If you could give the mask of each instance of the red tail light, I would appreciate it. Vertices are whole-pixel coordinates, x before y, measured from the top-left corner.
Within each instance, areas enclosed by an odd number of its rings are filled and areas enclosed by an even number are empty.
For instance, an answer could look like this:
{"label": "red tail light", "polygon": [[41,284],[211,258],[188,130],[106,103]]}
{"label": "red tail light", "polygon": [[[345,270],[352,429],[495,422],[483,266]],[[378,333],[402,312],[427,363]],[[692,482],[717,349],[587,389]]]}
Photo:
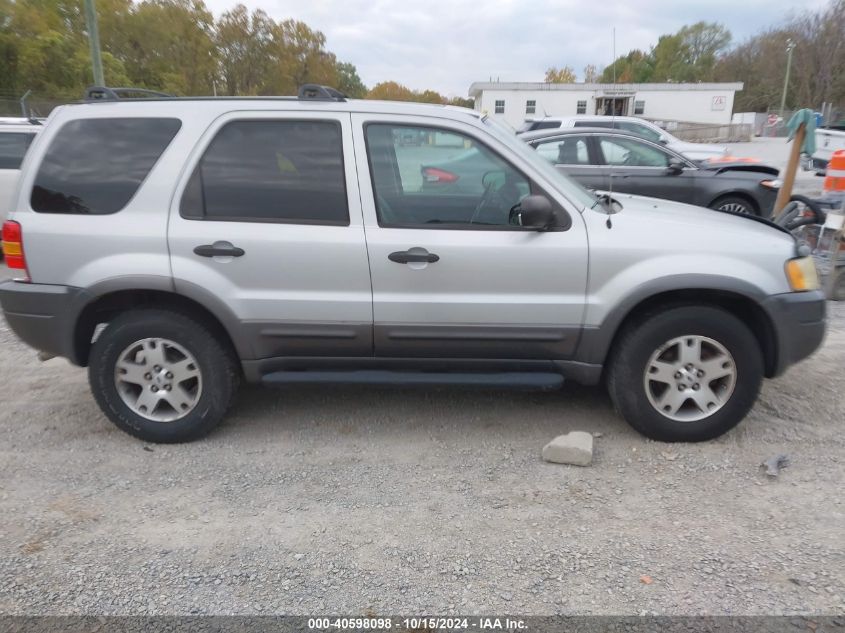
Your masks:
{"label": "red tail light", "polygon": [[433,183],[443,184],[456,182],[459,178],[458,175],[448,171],[432,167],[424,167],[422,171],[423,178],[426,182]]}
{"label": "red tail light", "polygon": [[27,273],[26,278],[28,281],[28,275],[23,246],[22,230],[20,224],[14,221],[7,221],[3,223],[2,232],[2,247],[8,268],[22,270]]}

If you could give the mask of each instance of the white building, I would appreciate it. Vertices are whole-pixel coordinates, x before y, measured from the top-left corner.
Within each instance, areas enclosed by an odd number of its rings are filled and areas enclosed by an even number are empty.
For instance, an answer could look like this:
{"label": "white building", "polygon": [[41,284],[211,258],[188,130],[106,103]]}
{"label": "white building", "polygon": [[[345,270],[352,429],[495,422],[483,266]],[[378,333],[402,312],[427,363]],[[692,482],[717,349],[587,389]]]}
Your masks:
{"label": "white building", "polygon": [[582,83],[560,84],[517,82],[475,82],[470,86],[469,95],[475,99],[475,108],[518,128],[524,121],[549,116],[569,116],[579,114],[600,114],[633,115],[660,121],[679,121],[721,125],[731,123],[735,91],[743,90],[743,83],[709,83],[589,84]]}

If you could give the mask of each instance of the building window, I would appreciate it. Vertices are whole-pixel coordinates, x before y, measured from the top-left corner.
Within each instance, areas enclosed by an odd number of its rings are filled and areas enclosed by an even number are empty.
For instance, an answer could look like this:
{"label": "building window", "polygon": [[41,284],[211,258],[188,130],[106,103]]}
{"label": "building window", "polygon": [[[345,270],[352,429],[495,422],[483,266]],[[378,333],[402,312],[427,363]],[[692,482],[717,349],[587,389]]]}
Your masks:
{"label": "building window", "polygon": [[526,103],[526,114],[535,114],[536,110],[536,100],[527,100]]}
{"label": "building window", "polygon": [[505,101],[503,100],[496,100],[495,103],[495,108],[494,110],[496,114],[503,114],[505,110]]}
{"label": "building window", "polygon": [[634,114],[636,115],[640,115],[644,114],[645,102],[641,100],[638,100],[634,102]]}
{"label": "building window", "polygon": [[585,100],[580,100],[578,101],[577,102],[577,109],[576,113],[579,114],[585,114],[586,112],[587,101]]}

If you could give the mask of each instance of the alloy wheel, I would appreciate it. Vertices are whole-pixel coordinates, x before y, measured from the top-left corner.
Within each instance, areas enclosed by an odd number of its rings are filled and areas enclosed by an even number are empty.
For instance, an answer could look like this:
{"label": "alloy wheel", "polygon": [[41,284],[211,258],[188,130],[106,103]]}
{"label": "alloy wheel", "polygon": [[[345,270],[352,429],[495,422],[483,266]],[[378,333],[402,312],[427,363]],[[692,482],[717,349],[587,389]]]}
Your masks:
{"label": "alloy wheel", "polygon": [[694,422],[708,417],[720,410],[728,402],[736,385],[737,371],[734,359],[728,350],[719,342],[707,337],[696,335],[689,335],[674,338],[663,344],[653,353],[645,367],[644,384],[649,403],[664,416],[677,422]]}
{"label": "alloy wheel", "polygon": [[192,354],[182,346],[170,340],[161,338],[146,338],[131,344],[121,353],[115,366],[114,379],[118,394],[129,409],[147,419],[159,422],[172,422],[185,416],[195,408],[202,394],[202,377],[198,363]]}

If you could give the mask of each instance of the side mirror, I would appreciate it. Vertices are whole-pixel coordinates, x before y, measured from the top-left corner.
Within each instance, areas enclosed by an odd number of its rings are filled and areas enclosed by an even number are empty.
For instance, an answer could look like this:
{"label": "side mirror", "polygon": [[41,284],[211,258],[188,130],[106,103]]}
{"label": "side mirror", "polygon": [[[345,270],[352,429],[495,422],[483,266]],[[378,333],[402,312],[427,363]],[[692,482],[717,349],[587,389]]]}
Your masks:
{"label": "side mirror", "polygon": [[670,159],[668,166],[666,169],[666,173],[670,175],[677,175],[683,172],[685,165],[680,161],[676,159]]}
{"label": "side mirror", "polygon": [[669,142],[667,138],[663,136],[661,136],[658,140],[659,143],[663,145],[668,145]]}
{"label": "side mirror", "polygon": [[549,199],[542,195],[529,195],[522,200],[516,210],[517,214],[518,224],[523,227],[541,231],[547,230],[554,226],[556,219],[553,209],[552,204]]}

